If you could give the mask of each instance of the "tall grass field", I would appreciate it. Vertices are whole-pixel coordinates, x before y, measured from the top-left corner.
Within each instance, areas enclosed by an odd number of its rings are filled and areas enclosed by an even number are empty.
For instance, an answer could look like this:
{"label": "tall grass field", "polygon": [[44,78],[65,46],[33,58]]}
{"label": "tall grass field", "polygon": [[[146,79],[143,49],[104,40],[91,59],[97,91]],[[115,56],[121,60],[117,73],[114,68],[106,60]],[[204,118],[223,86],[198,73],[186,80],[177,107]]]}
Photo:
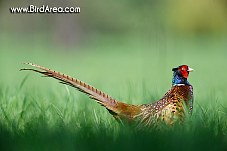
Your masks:
{"label": "tall grass field", "polygon": [[[17,37],[8,39],[6,35],[2,35],[0,41],[0,66],[1,70],[0,83],[0,150],[15,151],[47,151],[51,150],[60,151],[113,150],[176,150],[193,151],[197,150],[212,151],[227,151],[227,50],[226,37],[219,37],[215,39],[208,39],[201,37],[185,39],[181,38],[161,40],[149,40],[138,38],[113,38],[109,37],[97,40],[91,37],[89,46],[69,48],[66,50],[50,44],[41,38],[37,38],[35,43],[41,45],[36,45],[31,41],[25,41]],[[18,69],[28,67],[22,62],[32,62],[69,75],[79,79],[100,89],[119,101],[132,104],[142,104],[154,102],[162,97],[171,87],[172,73],[171,69],[182,64],[187,64],[196,70],[189,75],[189,82],[194,86],[194,108],[192,116],[188,117],[184,123],[171,126],[164,126],[158,129],[152,128],[138,129],[132,126],[120,124],[110,115],[106,109],[75,89],[65,85],[59,84],[57,80],[40,76],[39,74],[26,71],[20,71]]]}

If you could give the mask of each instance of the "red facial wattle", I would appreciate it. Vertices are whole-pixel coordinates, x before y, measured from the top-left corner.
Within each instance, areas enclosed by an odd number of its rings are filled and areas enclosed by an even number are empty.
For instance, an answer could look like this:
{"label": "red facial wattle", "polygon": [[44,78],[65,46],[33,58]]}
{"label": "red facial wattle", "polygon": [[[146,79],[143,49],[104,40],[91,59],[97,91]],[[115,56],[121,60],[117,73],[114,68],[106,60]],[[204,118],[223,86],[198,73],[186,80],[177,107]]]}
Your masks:
{"label": "red facial wattle", "polygon": [[184,78],[188,78],[189,73],[188,70],[188,66],[187,65],[183,65],[182,67],[181,65],[180,71],[182,75]]}
{"label": "red facial wattle", "polygon": [[182,72],[181,70],[181,73],[184,78],[188,78],[188,74],[189,74],[187,70],[183,70]]}

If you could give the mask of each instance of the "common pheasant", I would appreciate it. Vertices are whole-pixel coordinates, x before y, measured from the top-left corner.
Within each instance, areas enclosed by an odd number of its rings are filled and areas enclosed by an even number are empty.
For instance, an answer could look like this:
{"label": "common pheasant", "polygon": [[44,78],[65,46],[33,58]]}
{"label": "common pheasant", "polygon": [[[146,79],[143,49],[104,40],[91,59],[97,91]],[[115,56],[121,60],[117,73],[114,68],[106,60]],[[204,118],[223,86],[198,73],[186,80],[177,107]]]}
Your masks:
{"label": "common pheasant", "polygon": [[182,65],[178,67],[172,69],[173,72],[172,87],[159,101],[148,104],[138,105],[134,105],[128,104],[118,101],[107,94],[77,79],[56,71],[31,63],[24,63],[32,66],[38,69],[26,68],[20,70],[29,70],[37,72],[49,77],[56,78],[54,79],[60,80],[60,83],[66,84],[75,88],[82,92],[86,93],[89,97],[95,100],[100,104],[106,108],[116,119],[122,121],[135,122],[140,124],[145,125],[151,126],[161,121],[168,124],[172,124],[176,121],[182,121],[187,113],[191,114],[193,107],[193,88],[187,80],[190,71],[194,70],[186,65]]}

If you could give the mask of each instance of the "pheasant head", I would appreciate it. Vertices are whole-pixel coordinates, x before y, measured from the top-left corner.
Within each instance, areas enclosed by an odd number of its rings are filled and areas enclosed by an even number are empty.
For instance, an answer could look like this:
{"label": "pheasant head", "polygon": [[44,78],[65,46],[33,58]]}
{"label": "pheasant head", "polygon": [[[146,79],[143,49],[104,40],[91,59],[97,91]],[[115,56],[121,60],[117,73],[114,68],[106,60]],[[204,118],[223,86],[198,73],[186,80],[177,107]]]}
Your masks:
{"label": "pheasant head", "polygon": [[173,73],[172,85],[174,86],[175,85],[182,85],[180,84],[185,85],[189,85],[189,81],[188,83],[187,79],[189,75],[189,71],[190,72],[194,70],[186,65],[182,65],[178,67],[172,69]]}

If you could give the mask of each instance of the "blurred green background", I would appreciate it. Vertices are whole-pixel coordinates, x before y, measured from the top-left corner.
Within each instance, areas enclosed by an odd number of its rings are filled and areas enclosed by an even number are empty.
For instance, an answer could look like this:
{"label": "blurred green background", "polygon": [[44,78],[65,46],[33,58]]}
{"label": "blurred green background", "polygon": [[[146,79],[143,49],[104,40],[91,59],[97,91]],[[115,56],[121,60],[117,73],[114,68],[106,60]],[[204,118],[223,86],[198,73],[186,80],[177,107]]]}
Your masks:
{"label": "blurred green background", "polygon": [[[196,70],[189,77],[189,82],[194,86],[195,100],[195,113],[199,112],[201,107],[206,107],[204,113],[212,113],[214,110],[226,118],[227,94],[227,75],[227,0],[152,0],[127,0],[123,1],[117,0],[106,1],[102,0],[91,1],[85,0],[50,0],[46,1],[40,0],[0,0],[0,67],[1,71],[0,82],[1,98],[1,124],[4,123],[3,111],[8,115],[9,121],[21,123],[14,128],[11,124],[11,130],[15,133],[25,127],[27,122],[35,127],[36,122],[30,123],[30,118],[42,111],[48,117],[44,120],[56,125],[56,112],[45,112],[47,103],[53,103],[60,112],[64,109],[68,109],[64,118],[64,123],[75,125],[74,119],[80,121],[84,117],[79,117],[73,112],[91,115],[90,119],[94,118],[94,105],[101,119],[108,122],[111,117],[106,111],[94,102],[86,100],[84,96],[72,89],[59,84],[55,80],[43,79],[35,74],[18,71],[26,66],[22,62],[31,62],[71,75],[100,89],[117,99],[128,103],[139,104],[151,102],[160,98],[171,86],[172,68],[185,63]],[[10,14],[9,7],[26,7],[31,4],[38,6],[44,5],[55,6],[79,6],[82,11],[77,14]],[[65,130],[51,134],[50,138],[62,137],[69,141],[71,137],[75,137],[73,129]],[[50,140],[47,138],[43,139],[42,131],[38,131],[38,141],[45,144],[45,140]],[[36,107],[25,107],[35,102],[43,108],[38,112]],[[22,111],[28,111],[22,123],[19,122]],[[70,151],[74,142],[63,142],[64,146],[69,144]],[[202,137],[209,138],[210,134],[204,133],[198,140]],[[51,144],[53,148],[55,143],[62,140],[54,140]],[[224,121],[223,130],[226,130],[226,121]],[[190,147],[190,140],[194,139],[192,135],[188,139]],[[227,141],[221,137],[219,143]],[[220,104],[225,110],[219,111]],[[48,130],[44,131],[49,136]],[[7,132],[1,136],[7,136]],[[180,134],[179,140],[183,140]],[[214,140],[218,140],[215,134]],[[70,101],[64,100],[69,97]],[[196,117],[201,114],[194,114]],[[22,79],[26,79],[24,84]],[[139,138],[144,138],[141,134]]]}
{"label": "blurred green background", "polygon": [[[183,0],[140,1],[132,0],[121,1],[117,0],[107,2],[103,0],[92,1],[70,1],[66,0],[48,1],[31,0],[27,1],[12,1],[0,0],[0,63],[1,73],[0,84],[8,86],[12,85],[16,86],[27,75],[18,71],[25,66],[20,63],[27,62],[33,62],[75,76],[84,81],[92,84],[113,93],[113,95],[121,97],[121,91],[125,91],[129,84],[127,83],[134,83],[133,92],[137,90],[141,83],[145,83],[148,89],[155,90],[160,96],[170,87],[172,74],[171,68],[183,64],[187,64],[196,70],[191,74],[189,79],[194,86],[197,93],[196,97],[203,97],[209,95],[212,90],[219,98],[227,93],[226,85],[227,61],[227,0],[201,0],[197,1]],[[44,5],[55,6],[79,6],[82,12],[78,14],[10,14],[9,7],[26,7],[31,4],[38,6]],[[36,86],[46,83],[35,77],[33,78],[28,78],[29,83],[39,81]],[[57,87],[49,81],[48,87]],[[142,99],[138,94],[136,99]],[[33,86],[31,84],[25,86]]]}

